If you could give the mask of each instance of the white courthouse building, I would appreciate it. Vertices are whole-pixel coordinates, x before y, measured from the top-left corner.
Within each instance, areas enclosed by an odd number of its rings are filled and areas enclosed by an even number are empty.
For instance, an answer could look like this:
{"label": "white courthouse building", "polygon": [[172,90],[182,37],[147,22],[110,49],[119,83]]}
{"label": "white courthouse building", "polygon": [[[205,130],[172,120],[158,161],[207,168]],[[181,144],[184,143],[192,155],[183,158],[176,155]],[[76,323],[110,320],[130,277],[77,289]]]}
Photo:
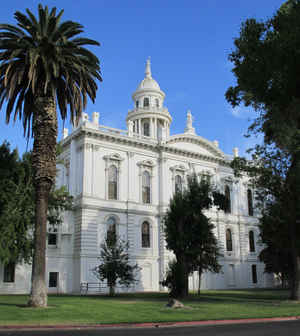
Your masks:
{"label": "white courthouse building", "polygon": [[[72,293],[79,293],[81,283],[94,283],[98,281],[90,270],[98,264],[99,247],[109,229],[114,229],[121,237],[129,242],[131,259],[141,267],[140,280],[131,290],[140,291],[156,291],[163,290],[159,283],[164,277],[168,261],[173,257],[171,252],[166,250],[162,226],[163,218],[171,198],[175,190],[185,188],[188,176],[194,173],[200,176],[205,175],[225,193],[231,202],[226,212],[213,208],[207,213],[215,227],[214,231],[224,255],[219,259],[223,270],[218,274],[205,273],[201,282],[201,289],[220,289],[266,287],[272,286],[272,277],[264,274],[264,265],[257,260],[260,251],[258,223],[253,198],[253,192],[245,179],[236,179],[229,163],[238,153],[237,147],[233,151],[233,155],[224,155],[216,140],[212,142],[197,135],[192,123],[192,115],[188,111],[186,126],[181,134],[170,135],[171,114],[164,105],[165,93],[161,90],[159,85],[152,77],[149,59],[146,65],[145,76],[132,96],[134,105],[127,115],[126,119],[127,129],[123,130],[107,127],[101,124],[98,113],[94,112],[91,118],[84,113],[77,127],[69,133],[64,129],[63,150],[61,157],[64,163],[59,165],[58,186],[65,185],[74,197],[75,210],[64,215],[64,223],[55,230],[49,230],[47,242],[47,280],[49,292]],[[23,293],[30,291],[30,265],[0,265],[0,293]],[[190,289],[198,289],[197,273],[190,277]]]}

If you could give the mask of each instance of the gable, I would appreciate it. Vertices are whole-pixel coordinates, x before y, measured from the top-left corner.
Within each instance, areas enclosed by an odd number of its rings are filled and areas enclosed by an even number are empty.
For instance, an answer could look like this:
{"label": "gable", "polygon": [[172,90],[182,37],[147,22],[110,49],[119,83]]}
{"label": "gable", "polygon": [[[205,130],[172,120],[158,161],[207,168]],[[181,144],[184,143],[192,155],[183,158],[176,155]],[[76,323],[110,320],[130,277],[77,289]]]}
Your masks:
{"label": "gable", "polygon": [[208,156],[211,156],[220,158],[224,158],[224,153],[217,147],[211,142],[199,136],[190,135],[186,134],[182,134],[180,135],[176,135],[171,137],[167,142],[168,147],[183,150],[189,152],[193,152]]}

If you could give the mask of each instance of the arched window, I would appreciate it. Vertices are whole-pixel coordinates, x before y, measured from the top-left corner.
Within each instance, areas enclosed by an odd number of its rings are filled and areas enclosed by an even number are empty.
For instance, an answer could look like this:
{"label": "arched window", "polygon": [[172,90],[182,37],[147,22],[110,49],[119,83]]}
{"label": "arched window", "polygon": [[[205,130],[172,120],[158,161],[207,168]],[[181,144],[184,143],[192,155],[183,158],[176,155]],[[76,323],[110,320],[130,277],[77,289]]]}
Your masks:
{"label": "arched window", "polygon": [[247,191],[248,207],[248,212],[249,216],[253,216],[253,203],[252,192],[249,188]]}
{"label": "arched window", "polygon": [[116,219],[113,217],[109,217],[107,221],[107,236],[111,236],[109,237],[114,238],[116,237]]}
{"label": "arched window", "polygon": [[143,127],[143,134],[146,136],[150,136],[150,127],[149,122],[144,122]]}
{"label": "arched window", "polygon": [[182,177],[180,175],[176,175],[175,178],[175,192],[182,192]]}
{"label": "arched window", "polygon": [[139,101],[137,99],[136,104],[136,108],[140,107],[139,106]]}
{"label": "arched window", "polygon": [[118,185],[118,173],[117,168],[115,165],[111,165],[109,168],[108,175],[108,198],[116,200],[117,199]]}
{"label": "arched window", "polygon": [[159,99],[156,98],[155,100],[155,104],[158,109],[159,107]]}
{"label": "arched window", "polygon": [[141,237],[142,239],[142,247],[145,248],[149,248],[150,246],[150,226],[148,222],[146,221],[142,223]]}
{"label": "arched window", "polygon": [[231,251],[233,250],[232,237],[232,233],[230,229],[227,229],[226,232],[226,249],[227,251]]}
{"label": "arched window", "polygon": [[150,103],[149,98],[147,97],[145,97],[143,103],[144,107],[149,107]]}
{"label": "arched window", "polygon": [[231,200],[230,189],[228,185],[226,185],[225,188],[225,213],[231,213]]}
{"label": "arched window", "polygon": [[150,203],[150,185],[151,179],[150,181],[150,176],[149,172],[145,171],[144,170],[142,177],[142,199],[143,203]]}
{"label": "arched window", "polygon": [[255,252],[255,246],[254,233],[253,231],[249,231],[249,248],[250,252]]}

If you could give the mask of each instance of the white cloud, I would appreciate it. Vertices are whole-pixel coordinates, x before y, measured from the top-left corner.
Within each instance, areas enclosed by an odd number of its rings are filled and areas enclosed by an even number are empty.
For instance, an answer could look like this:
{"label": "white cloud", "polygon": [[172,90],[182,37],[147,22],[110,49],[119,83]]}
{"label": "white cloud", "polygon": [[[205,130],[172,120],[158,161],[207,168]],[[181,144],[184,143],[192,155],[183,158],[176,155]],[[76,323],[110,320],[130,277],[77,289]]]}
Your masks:
{"label": "white cloud", "polygon": [[242,107],[238,106],[237,107],[231,108],[230,111],[233,116],[240,119],[246,119],[253,118],[255,117],[255,113],[253,109],[251,107],[247,107],[243,106]]}

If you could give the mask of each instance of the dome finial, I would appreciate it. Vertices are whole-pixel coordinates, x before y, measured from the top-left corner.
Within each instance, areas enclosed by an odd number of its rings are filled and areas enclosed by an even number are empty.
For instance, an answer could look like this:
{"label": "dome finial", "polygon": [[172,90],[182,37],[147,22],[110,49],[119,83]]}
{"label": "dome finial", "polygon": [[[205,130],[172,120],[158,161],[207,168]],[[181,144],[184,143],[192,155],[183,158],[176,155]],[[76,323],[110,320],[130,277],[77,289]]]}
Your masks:
{"label": "dome finial", "polygon": [[152,78],[151,69],[150,56],[149,56],[146,63],[145,74],[146,78]]}

